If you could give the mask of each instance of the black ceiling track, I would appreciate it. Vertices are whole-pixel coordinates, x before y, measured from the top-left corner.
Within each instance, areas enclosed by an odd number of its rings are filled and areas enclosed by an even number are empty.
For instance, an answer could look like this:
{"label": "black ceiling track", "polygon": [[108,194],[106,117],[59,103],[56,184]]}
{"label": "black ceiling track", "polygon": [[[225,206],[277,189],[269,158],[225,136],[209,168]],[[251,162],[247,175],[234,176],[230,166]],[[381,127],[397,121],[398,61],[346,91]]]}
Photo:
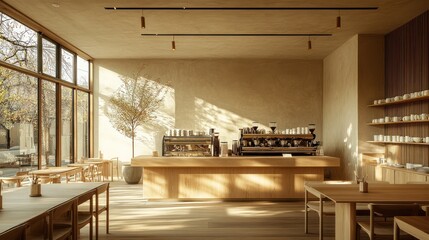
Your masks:
{"label": "black ceiling track", "polygon": [[136,10],[169,11],[177,11],[181,10],[196,11],[201,11],[205,10],[214,11],[256,11],[260,10],[265,11],[282,11],[305,10],[345,10],[349,11],[358,10],[378,10],[378,7],[276,7],[218,7],[105,7],[105,10]]}
{"label": "black ceiling track", "polygon": [[161,34],[147,33],[143,33],[140,35],[145,36],[158,36],[185,37],[203,36],[204,37],[298,37],[303,36],[308,37],[317,36],[324,37],[328,36],[332,36],[332,34],[328,33],[306,33],[278,34],[265,33],[249,34],[238,34],[234,33],[228,34],[230,33],[216,34],[179,34],[165,33]]}

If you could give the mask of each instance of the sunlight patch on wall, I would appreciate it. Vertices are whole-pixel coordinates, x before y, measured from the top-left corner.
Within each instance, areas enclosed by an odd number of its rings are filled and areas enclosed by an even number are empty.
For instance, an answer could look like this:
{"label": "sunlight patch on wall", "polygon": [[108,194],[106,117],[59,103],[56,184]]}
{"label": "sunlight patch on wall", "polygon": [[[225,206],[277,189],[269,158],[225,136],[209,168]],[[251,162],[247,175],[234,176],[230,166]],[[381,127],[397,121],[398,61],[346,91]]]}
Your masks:
{"label": "sunlight patch on wall", "polygon": [[[238,140],[240,136],[239,135],[239,129],[245,127],[251,127],[253,120],[238,115],[234,113],[224,109],[220,108],[215,105],[211,104],[200,98],[195,97],[195,125],[196,129],[200,129],[206,131],[211,128],[215,128],[215,131],[220,133],[220,140],[229,142],[228,143],[230,149],[232,145],[232,140]],[[260,126],[268,129],[268,127],[261,124]]]}
{"label": "sunlight patch on wall", "polygon": [[[103,67],[99,67],[99,93],[98,97],[99,103],[98,125],[99,131],[99,149],[107,159],[114,157],[119,157],[120,161],[125,162],[130,162],[132,153],[131,148],[131,139],[126,137],[114,129],[110,121],[106,115],[108,108],[107,103],[109,98],[121,85],[121,75],[109,69]],[[175,105],[175,92],[173,88],[168,88],[168,92],[165,97],[162,107],[155,111],[156,118],[153,122],[149,123],[142,128],[138,129],[135,145],[135,156],[142,155],[150,155],[154,149],[161,153],[162,138],[167,129],[174,127]],[[99,153],[95,153],[96,157]]]}

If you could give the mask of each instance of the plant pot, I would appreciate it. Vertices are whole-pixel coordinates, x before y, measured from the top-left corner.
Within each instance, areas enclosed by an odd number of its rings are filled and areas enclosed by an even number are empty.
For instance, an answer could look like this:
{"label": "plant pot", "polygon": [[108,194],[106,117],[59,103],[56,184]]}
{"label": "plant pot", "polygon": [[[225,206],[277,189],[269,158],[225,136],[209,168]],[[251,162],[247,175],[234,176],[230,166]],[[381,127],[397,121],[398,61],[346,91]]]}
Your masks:
{"label": "plant pot", "polygon": [[37,183],[35,184],[31,184],[30,189],[30,197],[40,197],[41,195],[41,185]]}
{"label": "plant pot", "polygon": [[131,166],[131,164],[123,164],[122,169],[123,176],[126,183],[131,184],[135,184],[139,183],[142,176],[142,167],[139,167]]}

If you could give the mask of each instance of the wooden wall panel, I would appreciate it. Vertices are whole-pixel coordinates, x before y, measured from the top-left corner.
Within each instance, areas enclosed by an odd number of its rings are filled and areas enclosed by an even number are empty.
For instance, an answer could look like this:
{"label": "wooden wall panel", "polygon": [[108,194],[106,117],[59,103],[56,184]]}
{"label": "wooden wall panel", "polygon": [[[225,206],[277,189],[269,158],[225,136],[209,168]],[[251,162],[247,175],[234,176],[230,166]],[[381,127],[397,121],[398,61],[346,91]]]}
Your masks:
{"label": "wooden wall panel", "polygon": [[[386,58],[385,89],[386,97],[402,96],[404,94],[429,89],[429,12],[425,12],[408,23],[388,34],[385,39]],[[425,165],[429,165],[429,146],[398,145],[386,145],[386,156],[397,163],[421,163]],[[424,137],[429,136],[429,124],[425,123],[415,123],[417,124],[385,125],[385,135],[392,135]],[[397,116],[403,116],[413,114],[429,113],[429,101],[423,101],[399,105],[389,106],[385,108],[385,115],[390,117]]]}
{"label": "wooden wall panel", "polygon": [[233,168],[229,167],[210,167],[206,168],[198,167],[183,168],[177,167],[145,167],[143,173],[143,197],[149,199],[179,199],[183,200],[190,199],[283,199],[304,198],[304,181],[323,181],[324,168],[318,168],[310,167],[304,168],[260,167],[256,168],[252,167],[237,167]]}

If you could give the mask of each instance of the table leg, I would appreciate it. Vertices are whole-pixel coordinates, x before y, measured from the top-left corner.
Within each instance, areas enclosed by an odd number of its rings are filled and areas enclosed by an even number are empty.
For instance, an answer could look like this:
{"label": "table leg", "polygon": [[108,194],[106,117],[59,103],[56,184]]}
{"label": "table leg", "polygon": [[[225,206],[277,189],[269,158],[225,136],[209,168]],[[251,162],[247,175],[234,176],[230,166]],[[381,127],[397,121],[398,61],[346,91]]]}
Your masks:
{"label": "table leg", "polygon": [[399,240],[400,230],[398,225],[397,222],[396,218],[394,218],[394,240]]}
{"label": "table leg", "polygon": [[335,240],[355,240],[356,236],[356,203],[335,203]]}
{"label": "table leg", "polygon": [[305,203],[304,208],[305,206],[304,212],[305,210],[305,233],[308,234],[308,206],[307,208],[308,200],[308,192],[305,188]]}

